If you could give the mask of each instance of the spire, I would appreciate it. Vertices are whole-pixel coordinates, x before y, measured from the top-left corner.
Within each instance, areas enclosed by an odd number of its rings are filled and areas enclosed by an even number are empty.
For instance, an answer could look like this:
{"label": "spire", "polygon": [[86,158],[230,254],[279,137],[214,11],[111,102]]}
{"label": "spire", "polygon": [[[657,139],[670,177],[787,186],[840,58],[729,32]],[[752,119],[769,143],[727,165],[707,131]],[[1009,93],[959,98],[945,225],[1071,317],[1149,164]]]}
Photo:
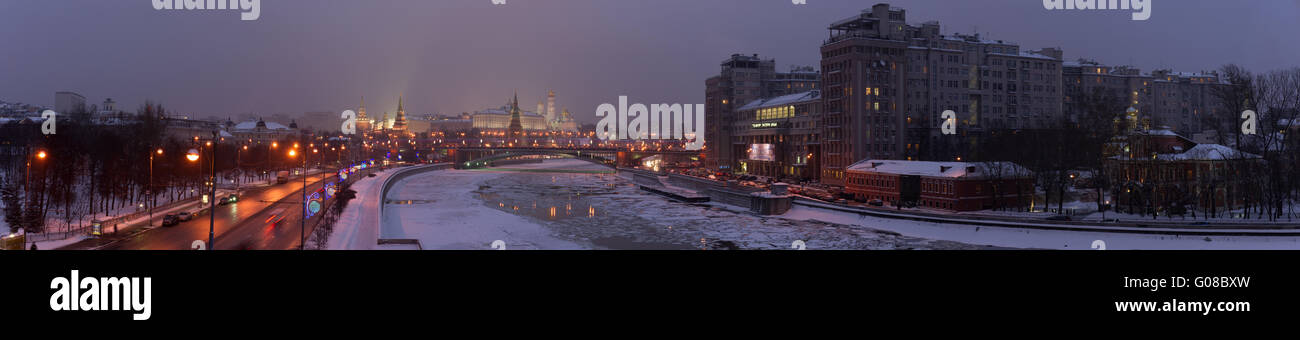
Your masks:
{"label": "spire", "polygon": [[399,95],[399,105],[397,113],[393,124],[392,129],[398,131],[406,131],[407,127],[406,119],[405,114],[403,102],[403,95]]}

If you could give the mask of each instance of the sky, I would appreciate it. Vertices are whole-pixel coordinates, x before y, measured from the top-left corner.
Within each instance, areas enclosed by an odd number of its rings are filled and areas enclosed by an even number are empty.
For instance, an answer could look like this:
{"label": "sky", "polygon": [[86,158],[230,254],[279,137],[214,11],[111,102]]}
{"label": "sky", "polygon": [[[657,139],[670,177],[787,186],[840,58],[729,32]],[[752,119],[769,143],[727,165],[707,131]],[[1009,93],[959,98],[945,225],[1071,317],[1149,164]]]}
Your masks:
{"label": "sky", "polygon": [[[369,115],[396,111],[398,96],[403,94],[408,115],[453,114],[500,106],[517,90],[522,109],[534,111],[549,89],[557,93],[557,106],[569,109],[580,122],[594,122],[595,107],[627,95],[632,103],[703,103],[705,79],[719,72],[719,64],[735,52],[775,59],[780,72],[794,65],[819,65],[819,49],[831,22],[857,15],[876,1],[806,0],[807,5],[795,5],[789,0],[508,0],[505,5],[492,5],[490,0],[260,0],[260,19],[243,22],[237,10],[154,10],[151,0],[0,0],[0,100],[53,106],[54,92],[68,90],[84,95],[91,105],[112,97],[121,109],[134,110],[146,100],[161,102],[171,110],[193,117],[288,114],[355,109],[364,95]],[[1257,72],[1300,66],[1300,0],[1152,0],[1150,20],[1132,21],[1129,10],[1046,10],[1040,0],[893,1],[889,4],[906,9],[909,24],[939,20],[944,34],[978,32],[987,38],[1018,43],[1025,50],[1060,46],[1068,61],[1083,57],[1109,64],[1131,64],[1148,71],[1161,67],[1192,73],[1235,62]]]}

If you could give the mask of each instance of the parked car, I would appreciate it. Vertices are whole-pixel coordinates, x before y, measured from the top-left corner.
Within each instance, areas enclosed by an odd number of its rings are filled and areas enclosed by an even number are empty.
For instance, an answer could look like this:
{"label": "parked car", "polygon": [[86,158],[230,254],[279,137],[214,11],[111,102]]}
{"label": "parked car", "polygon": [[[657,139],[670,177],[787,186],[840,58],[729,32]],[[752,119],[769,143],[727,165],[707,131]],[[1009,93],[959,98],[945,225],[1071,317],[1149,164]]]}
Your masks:
{"label": "parked car", "polygon": [[175,215],[182,221],[189,221],[193,219],[193,214],[189,212],[181,212]]}
{"label": "parked car", "polygon": [[1053,221],[1070,221],[1072,220],[1070,216],[1062,215],[1058,215],[1046,218],[1046,220]]}
{"label": "parked car", "polygon": [[176,225],[180,223],[180,218],[175,214],[166,214],[162,220],[162,227],[168,227]]}
{"label": "parked car", "polygon": [[871,200],[867,203],[873,206],[881,207],[885,204],[884,203],[882,200],[878,199],[875,199]]}

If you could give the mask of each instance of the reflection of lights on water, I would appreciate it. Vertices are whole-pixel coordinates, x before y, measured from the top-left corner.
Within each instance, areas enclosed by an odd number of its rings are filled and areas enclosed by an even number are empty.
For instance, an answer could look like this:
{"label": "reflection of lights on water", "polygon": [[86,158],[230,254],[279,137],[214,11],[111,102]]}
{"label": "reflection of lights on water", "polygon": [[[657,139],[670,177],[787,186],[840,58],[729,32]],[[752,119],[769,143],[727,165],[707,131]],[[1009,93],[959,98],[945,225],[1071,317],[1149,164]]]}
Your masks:
{"label": "reflection of lights on water", "polygon": [[594,217],[596,213],[594,206],[589,206],[588,213],[589,217]]}

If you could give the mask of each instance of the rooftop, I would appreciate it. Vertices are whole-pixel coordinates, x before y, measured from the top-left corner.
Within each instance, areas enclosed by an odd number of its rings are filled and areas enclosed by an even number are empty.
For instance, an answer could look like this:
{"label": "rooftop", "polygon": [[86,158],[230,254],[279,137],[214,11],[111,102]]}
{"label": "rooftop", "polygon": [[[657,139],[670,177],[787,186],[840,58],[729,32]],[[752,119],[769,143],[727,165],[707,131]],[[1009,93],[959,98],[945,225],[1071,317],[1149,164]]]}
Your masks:
{"label": "rooftop", "polygon": [[737,111],[743,111],[787,105],[800,102],[816,100],[821,99],[819,90],[810,91],[771,98],[764,98],[753,101],[737,109]]}
{"label": "rooftop", "polygon": [[982,178],[1000,168],[1000,175],[1010,178],[1019,175],[1028,175],[1032,172],[1025,168],[1010,162],[943,162],[921,161],[881,160],[872,160],[868,159],[851,165],[847,170],[905,175],[914,175],[928,177],[969,178]]}

